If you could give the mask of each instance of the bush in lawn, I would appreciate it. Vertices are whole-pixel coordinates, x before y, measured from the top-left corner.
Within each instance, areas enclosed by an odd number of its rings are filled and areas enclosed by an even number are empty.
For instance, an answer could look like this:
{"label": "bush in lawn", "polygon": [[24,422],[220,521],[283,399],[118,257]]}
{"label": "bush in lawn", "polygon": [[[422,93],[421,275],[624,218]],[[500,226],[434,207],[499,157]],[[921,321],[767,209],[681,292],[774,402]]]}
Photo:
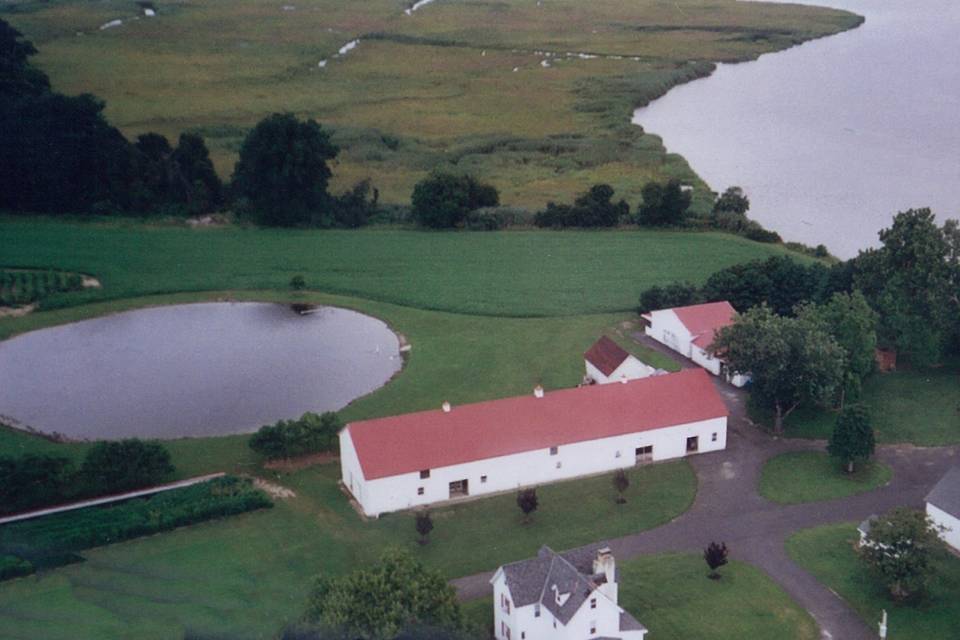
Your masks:
{"label": "bush in lawn", "polygon": [[319,452],[334,451],[338,444],[338,434],[344,425],[335,412],[326,412],[321,415],[309,412],[295,420],[279,421],[273,425],[264,425],[249,439],[248,444],[251,449],[269,459],[279,459]]}
{"label": "bush in lawn", "polygon": [[72,463],[69,459],[57,456],[29,454],[18,458],[0,457],[0,514],[17,513],[47,506],[65,501],[73,491],[75,475]]}
{"label": "bush in lawn", "polygon": [[618,495],[616,501],[619,505],[627,502],[623,494],[629,486],[630,484],[629,478],[623,469],[618,469],[612,477],[612,483]]}
{"label": "bush in lawn", "polygon": [[301,275],[297,275],[292,277],[289,284],[291,288],[295,291],[300,291],[306,288],[306,283],[305,278]]}
{"label": "bush in lawn", "polygon": [[499,205],[499,194],[494,186],[479,182],[471,176],[446,173],[436,173],[416,184],[411,197],[412,217],[420,225],[432,228],[453,228],[463,224],[469,212],[485,207],[495,207]]}
{"label": "bush in lawn", "polygon": [[28,561],[15,556],[5,555],[0,555],[0,581],[32,574],[35,570],[34,566]]}
{"label": "bush in lawn", "polygon": [[174,471],[169,452],[158,442],[142,441],[136,438],[118,441],[98,441],[86,454],[80,472],[88,493],[99,494],[119,493],[125,491],[156,485],[167,479]]}
{"label": "bush in lawn", "polygon": [[721,578],[717,570],[728,563],[728,550],[725,543],[721,543],[711,542],[704,551],[704,559],[710,570],[709,577],[715,580]]}
{"label": "bush in lawn", "polygon": [[533,512],[537,510],[539,503],[535,487],[519,490],[517,497],[517,504],[524,516],[524,524],[529,523]]}
{"label": "bush in lawn", "polygon": [[248,479],[227,476],[198,484],[116,504],[83,509],[7,525],[0,530],[0,549],[14,547],[28,549],[31,556],[54,556],[151,534],[207,520],[272,506],[271,500]]}
{"label": "bush in lawn", "polygon": [[420,537],[419,544],[427,544],[429,541],[429,533],[433,530],[434,526],[432,519],[428,511],[421,511],[416,514],[415,527]]}

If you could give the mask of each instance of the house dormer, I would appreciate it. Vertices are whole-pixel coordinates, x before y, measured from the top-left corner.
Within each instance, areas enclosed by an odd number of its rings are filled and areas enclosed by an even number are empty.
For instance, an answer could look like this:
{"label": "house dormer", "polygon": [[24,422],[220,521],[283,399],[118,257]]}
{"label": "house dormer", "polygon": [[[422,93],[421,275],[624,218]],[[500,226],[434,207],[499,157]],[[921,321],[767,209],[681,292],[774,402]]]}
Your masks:
{"label": "house dormer", "polygon": [[[643,640],[647,630],[617,604],[617,580],[615,560],[609,547],[601,544],[558,554],[548,547],[542,547],[536,557],[500,567],[491,581],[494,591],[495,636],[500,640],[587,640],[600,637],[623,640]],[[509,601],[513,606],[502,606]]]}

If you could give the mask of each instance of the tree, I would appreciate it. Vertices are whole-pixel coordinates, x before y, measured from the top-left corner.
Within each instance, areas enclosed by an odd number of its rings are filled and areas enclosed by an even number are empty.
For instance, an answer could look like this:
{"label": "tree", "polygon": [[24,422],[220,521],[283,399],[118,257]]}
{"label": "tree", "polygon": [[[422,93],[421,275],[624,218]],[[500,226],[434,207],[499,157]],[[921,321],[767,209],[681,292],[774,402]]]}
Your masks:
{"label": "tree", "polygon": [[937,362],[960,329],[960,281],[951,261],[954,225],[938,227],[931,209],[912,209],[895,215],[891,228],[880,230],[881,248],[861,252],[854,261],[854,285],[861,290],[880,317],[878,332],[881,345],[895,347],[918,366],[926,366]]}
{"label": "tree", "polygon": [[338,444],[338,434],[344,425],[336,412],[326,412],[320,415],[308,411],[296,420],[281,420],[274,424],[261,427],[248,441],[248,447],[269,459],[287,458],[312,453],[334,450]]}
{"label": "tree", "polygon": [[861,405],[851,405],[844,408],[839,415],[827,447],[828,453],[839,460],[846,468],[847,473],[853,473],[855,462],[866,462],[873,455],[875,448],[875,439],[868,410]]}
{"label": "tree", "polygon": [[319,623],[329,628],[345,631],[352,638],[379,640],[393,639],[403,630],[419,624],[457,630],[463,624],[455,592],[441,573],[424,568],[409,552],[392,548],[384,553],[376,565],[336,578],[321,576],[315,581],[304,618],[307,623]]}
{"label": "tree", "polygon": [[56,456],[29,454],[18,458],[8,457],[0,457],[0,514],[16,513],[46,506],[64,501],[74,489],[73,485],[74,473],[71,461],[67,458]]}
{"label": "tree", "polygon": [[705,549],[703,555],[704,559],[710,570],[709,577],[715,580],[721,577],[717,570],[728,563],[728,551],[727,546],[723,543],[711,542]]}
{"label": "tree", "polygon": [[649,182],[641,189],[642,202],[638,208],[638,224],[645,226],[661,226],[676,225],[681,223],[691,203],[691,193],[684,190],[678,180],[672,179],[665,185],[655,182]]}
{"label": "tree", "polygon": [[519,491],[517,495],[517,504],[524,515],[524,524],[529,524],[532,513],[537,510],[539,504],[537,494],[535,488],[527,488]]}
{"label": "tree", "polygon": [[732,325],[722,328],[710,348],[712,353],[725,359],[733,373],[750,373],[752,380],[751,391],[758,403],[775,411],[775,433],[782,434],[784,419],[805,401],[822,404],[831,399],[841,381],[844,368],[844,353],[823,324],[809,319],[788,318],[776,315],[764,304],[749,310],[739,316]]}
{"label": "tree", "polygon": [[233,176],[233,187],[237,195],[248,199],[252,205],[254,222],[267,226],[301,226],[313,224],[329,215],[332,207],[331,198],[327,191],[328,182],[332,174],[326,162],[335,158],[339,150],[331,141],[329,133],[312,119],[302,122],[292,115],[275,113],[260,121],[248,134],[242,144]]}
{"label": "tree", "polygon": [[90,491],[97,493],[116,493],[156,485],[168,478],[174,471],[169,452],[158,442],[146,442],[135,438],[117,441],[99,441],[87,453],[81,466],[80,473]]}
{"label": "tree", "polygon": [[725,268],[711,275],[701,290],[702,299],[710,301],[727,300],[740,312],[765,303],[777,314],[787,316],[794,315],[796,305],[806,302],[821,303],[828,290],[830,275],[829,269],[818,263],[806,265],[785,256],[774,256],[765,260],[757,260]]}
{"label": "tree", "polygon": [[421,545],[429,543],[429,533],[433,530],[434,526],[432,519],[428,511],[421,511],[416,514],[415,521],[415,527],[420,537],[419,541]]}
{"label": "tree", "polygon": [[849,293],[836,292],[826,303],[820,305],[804,304],[797,308],[797,316],[823,323],[844,352],[846,366],[842,388],[841,406],[846,396],[856,398],[859,394],[862,382],[876,367],[875,353],[877,344],[876,328],[879,318],[860,291]]}
{"label": "tree", "polygon": [[499,205],[499,195],[495,187],[488,184],[480,183],[470,176],[447,173],[436,173],[416,183],[411,197],[412,217],[420,225],[432,228],[454,228],[463,223],[469,212],[484,207],[494,207]]}
{"label": "tree", "polygon": [[306,282],[304,276],[300,275],[296,275],[291,278],[289,285],[295,291],[300,291],[306,288]]}
{"label": "tree", "polygon": [[936,556],[943,551],[944,545],[939,536],[939,529],[924,512],[899,506],[884,515],[871,521],[870,530],[859,547],[859,555],[871,568],[895,600],[903,600],[922,595],[934,573]]}
{"label": "tree", "polygon": [[627,502],[623,494],[626,491],[630,484],[629,477],[623,469],[618,469],[612,477],[612,483],[618,494],[617,501],[618,505]]}
{"label": "tree", "polygon": [[5,20],[0,20],[0,104],[26,96],[36,96],[48,92],[50,88],[49,80],[45,74],[32,66],[29,62],[29,58],[38,52],[30,40],[22,39],[22,34],[11,26]]}
{"label": "tree", "polygon": [[188,213],[195,215],[213,210],[223,202],[223,185],[209,156],[209,151],[202,136],[191,133],[182,133],[179,138],[177,148],[171,153],[171,161],[174,169],[178,187],[178,200],[185,205]]}
{"label": "tree", "polygon": [[689,283],[679,282],[661,286],[652,286],[641,293],[638,310],[641,314],[656,310],[692,305],[701,302],[701,294],[697,287]]}
{"label": "tree", "polygon": [[714,214],[721,213],[731,213],[741,215],[745,215],[748,210],[750,205],[748,197],[744,194],[742,189],[737,186],[731,186],[725,190],[723,194],[715,201],[713,208]]}

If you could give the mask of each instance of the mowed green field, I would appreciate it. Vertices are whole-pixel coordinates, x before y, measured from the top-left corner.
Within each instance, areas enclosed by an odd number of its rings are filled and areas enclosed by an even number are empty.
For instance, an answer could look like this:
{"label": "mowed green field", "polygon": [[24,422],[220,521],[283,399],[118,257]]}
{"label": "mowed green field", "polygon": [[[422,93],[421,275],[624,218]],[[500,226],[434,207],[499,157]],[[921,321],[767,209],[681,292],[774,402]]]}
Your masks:
{"label": "mowed green field", "polygon": [[85,552],[86,562],[42,575],[0,583],[0,638],[7,640],[96,638],[181,639],[187,631],[204,638],[267,639],[302,613],[313,576],[321,572],[340,574],[375,560],[388,544],[407,548],[427,564],[452,577],[495,568],[499,564],[533,555],[542,543],[561,550],[665,523],[686,509],[695,497],[696,479],[687,461],[631,469],[626,505],[617,505],[609,475],[540,487],[540,508],[526,525],[511,493],[433,511],[435,527],[429,545],[418,545],[412,514],[394,514],[366,523],[351,509],[338,487],[339,464],[314,467],[274,479],[297,492],[297,498],[279,501],[275,508]]}
{"label": "mowed green field", "polygon": [[[157,17],[143,18],[132,0],[102,0],[97,2],[23,0],[0,3],[0,15],[39,45],[38,63],[52,78],[55,88],[70,93],[91,92],[107,100],[107,117],[130,136],[152,130],[173,137],[188,129],[206,135],[221,174],[229,176],[244,132],[265,115],[281,110],[312,117],[333,128],[343,151],[334,168],[338,188],[370,176],[387,202],[406,202],[415,181],[438,166],[472,171],[500,188],[505,203],[540,208],[549,199],[567,199],[596,182],[611,182],[634,206],[644,181],[674,177],[697,183],[699,206],[707,201],[707,190],[681,158],[666,153],[658,138],[628,124],[632,108],[666,92],[673,85],[710,72],[712,62],[742,60],[856,26],[860,19],[842,11],[796,5],[744,3],[731,0],[590,0],[509,0],[439,0],[406,17],[403,0],[300,0],[209,0],[192,3],[156,0]],[[359,37],[359,46],[340,58],[332,57],[342,45]],[[591,59],[552,57],[544,68],[545,53],[597,55]],[[124,20],[120,27],[99,28],[114,19]]]}
{"label": "mowed green field", "polygon": [[[293,275],[304,275],[308,288],[421,308],[469,314],[522,317],[572,315],[633,310],[644,288],[679,280],[701,283],[714,271],[738,263],[785,253],[782,247],[757,243],[727,234],[644,231],[595,231],[425,232],[380,228],[344,231],[255,230],[234,227],[200,230],[168,226],[151,227],[136,223],[78,224],[0,218],[0,262],[6,266],[55,267],[96,275],[104,288],[70,295],[72,301],[92,301],[180,291],[243,289],[286,289]],[[19,323],[10,320],[0,325],[0,337],[8,334]]]}

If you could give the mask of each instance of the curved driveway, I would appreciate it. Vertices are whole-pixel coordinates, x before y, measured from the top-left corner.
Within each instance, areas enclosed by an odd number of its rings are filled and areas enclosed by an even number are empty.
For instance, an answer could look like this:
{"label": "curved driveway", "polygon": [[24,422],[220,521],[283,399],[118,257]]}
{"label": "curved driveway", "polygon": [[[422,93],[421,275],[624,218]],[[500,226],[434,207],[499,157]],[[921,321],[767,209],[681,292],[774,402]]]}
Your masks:
{"label": "curved driveway", "polygon": [[[753,564],[763,570],[815,618],[825,639],[848,640],[869,640],[877,636],[845,602],[790,559],[785,550],[785,540],[798,530],[830,523],[861,520],[900,505],[921,507],[925,495],[960,455],[960,447],[924,448],[909,446],[879,446],[877,457],[893,468],[891,483],[870,492],[829,501],[781,506],[762,498],[757,491],[760,472],[766,459],[787,451],[823,450],[825,443],[821,441],[775,439],[761,432],[746,418],[745,393],[717,380],[716,384],[729,409],[727,449],[721,452],[699,455],[689,459],[698,476],[698,492],[692,508],[671,522],[656,528],[608,541],[615,554],[622,559],[663,552],[700,552],[711,541],[724,541],[730,549],[731,557]],[[466,600],[488,595],[491,572],[459,578],[453,581],[461,599]]]}

